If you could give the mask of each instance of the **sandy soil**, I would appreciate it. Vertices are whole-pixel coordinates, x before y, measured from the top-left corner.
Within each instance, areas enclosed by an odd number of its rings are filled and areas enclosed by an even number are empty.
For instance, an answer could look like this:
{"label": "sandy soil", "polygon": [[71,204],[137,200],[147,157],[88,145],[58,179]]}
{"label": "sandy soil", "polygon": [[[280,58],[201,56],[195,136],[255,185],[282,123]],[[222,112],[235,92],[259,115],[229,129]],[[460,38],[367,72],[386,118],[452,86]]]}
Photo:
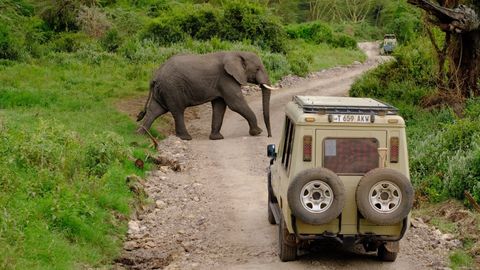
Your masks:
{"label": "sandy soil", "polygon": [[[368,55],[367,62],[313,73],[306,79],[282,82],[283,85],[291,85],[275,92],[271,100],[272,138],[267,138],[266,134],[256,137],[248,136],[248,123],[236,113],[227,110],[222,130],[225,140],[208,141],[211,122],[211,105],[198,106],[196,119],[188,121],[187,128],[193,137],[192,141],[184,142],[172,136],[161,143],[159,155],[175,160],[181,164],[182,171],[174,172],[167,165],[151,173],[145,184],[145,190],[154,203],[144,211],[136,215],[129,223],[129,231],[123,254],[115,267],[131,269],[154,269],[158,268],[173,269],[445,269],[448,250],[458,244],[455,240],[443,235],[419,220],[415,220],[414,225],[401,243],[401,251],[396,262],[386,263],[376,260],[375,254],[366,254],[356,250],[347,250],[331,245],[320,245],[303,252],[297,262],[281,263],[277,255],[277,226],[270,225],[267,220],[267,194],[266,171],[268,164],[266,153],[266,144],[278,143],[284,117],[283,107],[294,95],[301,94],[342,96],[347,94],[350,86],[359,75],[389,58],[378,56],[378,43],[361,43],[361,47]],[[252,91],[247,98],[261,123],[261,94]]]}

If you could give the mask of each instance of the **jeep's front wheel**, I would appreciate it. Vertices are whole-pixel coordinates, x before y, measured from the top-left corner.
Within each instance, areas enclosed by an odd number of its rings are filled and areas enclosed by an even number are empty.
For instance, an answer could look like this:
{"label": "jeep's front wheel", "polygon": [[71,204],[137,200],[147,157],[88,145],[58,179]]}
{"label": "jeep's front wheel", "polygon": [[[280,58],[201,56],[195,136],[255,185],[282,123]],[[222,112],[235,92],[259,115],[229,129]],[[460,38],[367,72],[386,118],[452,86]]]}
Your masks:
{"label": "jeep's front wheel", "polygon": [[345,191],[343,183],[335,173],[325,168],[314,168],[302,172],[297,175],[290,184],[288,191],[288,201],[292,212],[296,217],[309,224],[318,225],[323,224],[327,224],[340,215],[343,209],[345,201]]}
{"label": "jeep's front wheel", "polygon": [[268,216],[268,220],[271,225],[275,225],[276,223],[276,221],[272,210],[270,207],[270,203],[275,203],[275,199],[271,185],[271,172],[269,172],[267,178],[268,176],[267,187],[268,197],[267,206]]}
{"label": "jeep's front wheel", "polygon": [[297,249],[296,238],[295,234],[291,234],[286,227],[285,221],[282,218],[278,227],[279,237],[278,239],[279,243],[279,248],[278,253],[280,260],[284,262],[297,260],[296,259],[297,255]]}
{"label": "jeep's front wheel", "polygon": [[359,182],[356,193],[356,200],[359,211],[369,221],[379,225],[389,225],[397,223],[403,220],[409,213],[413,205],[414,190],[411,184],[407,177],[400,173],[392,169],[386,168],[378,168],[367,173]]}

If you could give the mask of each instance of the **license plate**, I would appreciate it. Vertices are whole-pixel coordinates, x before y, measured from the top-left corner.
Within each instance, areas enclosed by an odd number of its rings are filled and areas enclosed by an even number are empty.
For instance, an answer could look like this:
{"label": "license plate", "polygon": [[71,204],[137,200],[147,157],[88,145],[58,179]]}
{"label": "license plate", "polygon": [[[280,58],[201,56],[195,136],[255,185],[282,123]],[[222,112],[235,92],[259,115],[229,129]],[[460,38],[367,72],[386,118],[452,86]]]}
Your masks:
{"label": "license plate", "polygon": [[371,115],[360,115],[340,114],[331,114],[331,122],[350,123],[370,123],[371,121]]}

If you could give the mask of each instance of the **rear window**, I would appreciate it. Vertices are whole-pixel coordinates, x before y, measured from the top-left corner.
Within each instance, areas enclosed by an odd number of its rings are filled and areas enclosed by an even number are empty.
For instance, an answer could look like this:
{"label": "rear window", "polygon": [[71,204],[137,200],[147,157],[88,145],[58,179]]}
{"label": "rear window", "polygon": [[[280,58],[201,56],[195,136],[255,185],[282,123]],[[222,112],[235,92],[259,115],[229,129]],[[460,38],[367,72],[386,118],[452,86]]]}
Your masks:
{"label": "rear window", "polygon": [[378,167],[379,160],[378,147],[378,140],[374,138],[329,138],[324,140],[323,150],[324,148],[323,165],[324,167],[329,169],[338,174],[364,174],[373,169]]}

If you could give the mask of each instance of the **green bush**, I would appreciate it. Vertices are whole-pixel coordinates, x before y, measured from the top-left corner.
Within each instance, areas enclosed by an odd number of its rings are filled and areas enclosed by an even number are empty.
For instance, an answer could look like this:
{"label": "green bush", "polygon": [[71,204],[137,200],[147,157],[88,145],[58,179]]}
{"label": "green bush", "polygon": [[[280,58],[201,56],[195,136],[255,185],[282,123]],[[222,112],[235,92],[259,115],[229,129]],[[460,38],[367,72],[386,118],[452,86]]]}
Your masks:
{"label": "green bush", "polygon": [[327,24],[323,23],[317,21],[317,22],[289,25],[286,30],[288,35],[291,39],[296,39],[300,38],[310,42],[319,43],[331,43],[333,39],[333,32],[331,28]]}
{"label": "green bush", "polygon": [[202,40],[208,40],[214,37],[219,35],[219,29],[221,29],[220,16],[219,18],[218,10],[212,8],[208,6],[204,6],[196,10],[191,11],[182,18],[177,18],[180,20],[179,23],[182,30],[184,32],[191,37],[195,39]]}
{"label": "green bush", "polygon": [[287,58],[290,64],[290,68],[292,72],[296,75],[300,76],[304,76],[307,75],[310,70],[310,63],[311,63],[313,59],[313,55],[311,53],[304,51],[291,51],[287,56]]}
{"label": "green bush", "polygon": [[250,40],[264,49],[267,48],[275,52],[285,52],[285,44],[286,34],[278,18],[271,14],[261,6],[250,2],[244,3],[245,2],[233,1],[224,6],[224,14],[221,20],[221,37],[226,40],[235,41]]}
{"label": "green bush", "polygon": [[[420,39],[407,45],[399,47],[394,53],[396,60],[381,65],[374,70],[369,72],[355,82],[350,91],[350,96],[364,96],[381,98],[396,105],[410,104],[415,105],[420,105],[423,99],[430,94],[434,93],[436,85],[435,76],[435,61],[432,50],[426,39]],[[402,104],[398,104],[401,100]],[[403,106],[399,106],[401,110]]]}
{"label": "green bush", "polygon": [[59,34],[56,39],[51,41],[50,45],[54,51],[59,52],[69,52],[69,53],[78,51],[80,49],[85,46],[90,42],[92,42],[85,34],[81,33],[76,33],[64,32],[66,33]]}
{"label": "green bush", "polygon": [[465,190],[470,192],[476,199],[480,199],[480,187],[479,183],[480,175],[480,122],[478,115],[480,111],[480,101],[473,99],[468,101],[464,119],[459,119],[451,109],[445,108],[428,112],[421,108],[422,100],[436,92],[435,71],[436,65],[431,46],[426,38],[419,38],[399,48],[394,53],[396,60],[381,65],[355,82],[350,91],[350,96],[365,96],[377,98],[391,103],[400,109],[400,114],[406,119],[408,136],[411,179],[416,189],[417,193],[427,197],[434,202],[450,198],[463,199]]}
{"label": "green bush", "polygon": [[415,41],[416,38],[421,31],[422,27],[421,17],[421,13],[420,9],[414,7],[408,4],[404,1],[397,2],[387,2],[383,10],[379,19],[379,23],[384,29],[385,33],[392,33],[396,34],[398,40],[402,43],[410,42],[411,41]]}
{"label": "green bush", "polygon": [[20,48],[23,46],[20,43],[18,39],[16,39],[10,29],[5,25],[0,23],[0,59],[4,59],[15,60],[19,58],[20,54]]}
{"label": "green bush", "polygon": [[302,39],[308,42],[316,44],[326,43],[333,47],[337,47],[353,49],[357,49],[357,44],[356,40],[352,37],[346,34],[340,33],[335,33],[332,29],[328,24],[317,21],[314,22],[306,23],[289,25],[286,30],[286,31],[290,39]]}
{"label": "green bush", "polygon": [[145,30],[142,35],[142,39],[149,39],[154,41],[160,45],[169,45],[185,40],[185,34],[182,30],[180,26],[176,24],[172,24],[170,20],[162,19],[156,19],[147,25]]}
{"label": "green bush", "polygon": [[113,28],[106,32],[105,36],[100,39],[100,42],[102,46],[106,51],[111,52],[115,52],[121,47],[123,40],[118,31],[116,28]]}
{"label": "green bush", "polygon": [[348,35],[342,34],[335,34],[331,43],[334,47],[348,48],[351,49],[357,49],[357,43],[355,39]]}
{"label": "green bush", "polygon": [[52,30],[60,32],[61,31],[67,31],[74,30],[78,29],[77,22],[77,18],[79,11],[82,7],[91,7],[95,5],[96,1],[88,0],[41,0],[36,3],[40,8],[38,9],[40,17],[49,25]]}

